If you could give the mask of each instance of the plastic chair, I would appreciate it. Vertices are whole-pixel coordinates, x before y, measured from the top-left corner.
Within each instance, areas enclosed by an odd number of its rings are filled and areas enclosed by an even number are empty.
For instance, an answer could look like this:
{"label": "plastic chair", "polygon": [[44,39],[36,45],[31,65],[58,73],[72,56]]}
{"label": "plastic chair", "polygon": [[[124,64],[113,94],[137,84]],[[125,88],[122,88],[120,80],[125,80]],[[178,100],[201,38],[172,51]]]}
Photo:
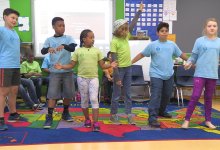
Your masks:
{"label": "plastic chair", "polygon": [[[220,65],[218,68],[218,78],[216,82],[216,89],[218,85],[219,88],[220,84]],[[216,96],[216,91],[215,89],[214,95]]]}
{"label": "plastic chair", "polygon": [[149,81],[145,81],[144,79],[142,67],[141,65],[133,65],[131,66],[132,68],[132,81],[131,86],[143,86],[144,88],[144,95],[143,97],[147,95],[146,88],[148,88],[149,96],[150,94],[150,83]]}
{"label": "plastic chair", "polygon": [[216,82],[216,86],[220,86],[220,65],[218,68],[218,80]]}
{"label": "plastic chair", "polygon": [[[179,66],[176,68],[175,77],[175,84],[174,86],[177,92],[178,106],[180,105],[179,103],[179,99],[181,98],[182,104],[182,106],[184,106],[183,99],[182,88],[185,87],[193,87],[193,77],[195,70],[195,69],[191,67],[190,69],[186,70],[185,70],[183,66]],[[180,94],[180,98],[179,97]]]}

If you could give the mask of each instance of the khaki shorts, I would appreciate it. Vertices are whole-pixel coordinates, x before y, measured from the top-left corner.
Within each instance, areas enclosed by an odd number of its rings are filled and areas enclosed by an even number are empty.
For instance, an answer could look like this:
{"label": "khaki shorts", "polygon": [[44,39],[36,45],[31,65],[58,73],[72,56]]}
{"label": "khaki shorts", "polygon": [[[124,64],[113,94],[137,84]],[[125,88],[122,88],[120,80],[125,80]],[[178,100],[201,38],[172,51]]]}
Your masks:
{"label": "khaki shorts", "polygon": [[4,87],[17,86],[20,84],[20,69],[18,68],[0,68],[0,87]]}

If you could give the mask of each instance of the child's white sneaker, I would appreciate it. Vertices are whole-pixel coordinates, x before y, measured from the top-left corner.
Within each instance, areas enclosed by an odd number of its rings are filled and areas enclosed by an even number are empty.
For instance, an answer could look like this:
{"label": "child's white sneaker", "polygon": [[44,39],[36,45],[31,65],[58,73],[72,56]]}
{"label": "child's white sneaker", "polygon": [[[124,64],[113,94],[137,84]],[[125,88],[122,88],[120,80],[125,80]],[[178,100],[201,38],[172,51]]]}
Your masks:
{"label": "child's white sneaker", "polygon": [[118,114],[112,114],[110,117],[110,121],[114,123],[115,124],[120,124],[119,119],[117,115]]}
{"label": "child's white sneaker", "polygon": [[128,119],[128,123],[132,125],[136,125],[135,121],[134,123],[133,115],[132,114],[128,114],[128,118],[126,119]]}

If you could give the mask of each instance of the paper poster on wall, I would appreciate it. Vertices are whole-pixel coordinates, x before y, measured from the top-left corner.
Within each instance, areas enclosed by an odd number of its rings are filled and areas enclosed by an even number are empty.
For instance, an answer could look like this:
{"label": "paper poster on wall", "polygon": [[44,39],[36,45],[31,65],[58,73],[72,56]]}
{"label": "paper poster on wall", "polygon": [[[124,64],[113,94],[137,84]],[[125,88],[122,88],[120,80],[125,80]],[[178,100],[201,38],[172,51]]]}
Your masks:
{"label": "paper poster on wall", "polygon": [[177,11],[175,10],[164,10],[163,13],[163,20],[166,21],[176,21],[177,19]]}
{"label": "paper poster on wall", "polygon": [[19,17],[18,20],[18,30],[21,31],[29,31],[30,30],[29,21],[29,17]]}
{"label": "paper poster on wall", "polygon": [[176,10],[176,0],[164,0],[164,10]]}
{"label": "paper poster on wall", "polygon": [[176,0],[164,0],[163,6],[164,4],[163,13],[163,20],[172,21],[176,21],[177,19],[177,15],[176,4]]}
{"label": "paper poster on wall", "polygon": [[3,14],[4,9],[9,8],[10,7],[9,0],[0,0],[0,26],[4,26],[4,22],[2,14]]}
{"label": "paper poster on wall", "polygon": [[171,11],[170,12],[170,20],[175,21],[177,20],[177,11],[175,10]]}

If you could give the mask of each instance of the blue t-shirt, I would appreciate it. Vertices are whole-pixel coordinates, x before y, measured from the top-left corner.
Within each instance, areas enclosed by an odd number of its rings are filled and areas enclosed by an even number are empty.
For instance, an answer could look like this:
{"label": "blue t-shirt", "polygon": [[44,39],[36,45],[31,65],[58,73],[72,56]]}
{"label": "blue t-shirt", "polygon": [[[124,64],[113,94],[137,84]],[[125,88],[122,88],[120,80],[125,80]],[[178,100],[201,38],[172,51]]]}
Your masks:
{"label": "blue t-shirt", "polygon": [[175,43],[171,41],[161,42],[158,40],[156,40],[148,45],[141,53],[145,56],[147,57],[151,57],[150,71],[149,72],[150,77],[160,78],[160,79],[164,80],[168,80],[173,74],[174,73],[173,68],[173,56],[179,57],[182,53],[182,52],[179,48]]}
{"label": "blue t-shirt", "polygon": [[18,35],[15,30],[12,30],[8,28],[4,27],[0,27],[0,68],[20,68],[20,40]]}
{"label": "blue t-shirt", "polygon": [[[50,64],[51,65],[50,72],[58,73],[67,72],[71,72],[72,70],[73,69],[66,70],[60,69],[62,70],[58,70],[53,67],[55,63],[61,63],[62,65],[69,64],[71,61],[71,52],[68,51],[64,49],[60,51],[56,51],[56,53],[49,54]],[[72,37],[67,35],[64,35],[60,37],[53,37],[47,38],[43,46],[45,48],[51,47],[52,48],[56,48],[61,45],[64,44],[68,45],[75,42]]]}
{"label": "blue t-shirt", "polygon": [[41,68],[46,68],[50,70],[50,72],[52,68],[53,70],[53,66],[51,65],[50,58],[50,54],[47,54],[44,59],[42,64]]}
{"label": "blue t-shirt", "polygon": [[196,64],[196,67],[194,75],[196,77],[201,77],[205,78],[218,79],[218,69],[219,63],[220,45],[220,38],[217,38],[213,40],[209,39],[205,36],[202,36],[196,40],[192,51],[192,54],[188,61],[190,61],[195,64]]}

